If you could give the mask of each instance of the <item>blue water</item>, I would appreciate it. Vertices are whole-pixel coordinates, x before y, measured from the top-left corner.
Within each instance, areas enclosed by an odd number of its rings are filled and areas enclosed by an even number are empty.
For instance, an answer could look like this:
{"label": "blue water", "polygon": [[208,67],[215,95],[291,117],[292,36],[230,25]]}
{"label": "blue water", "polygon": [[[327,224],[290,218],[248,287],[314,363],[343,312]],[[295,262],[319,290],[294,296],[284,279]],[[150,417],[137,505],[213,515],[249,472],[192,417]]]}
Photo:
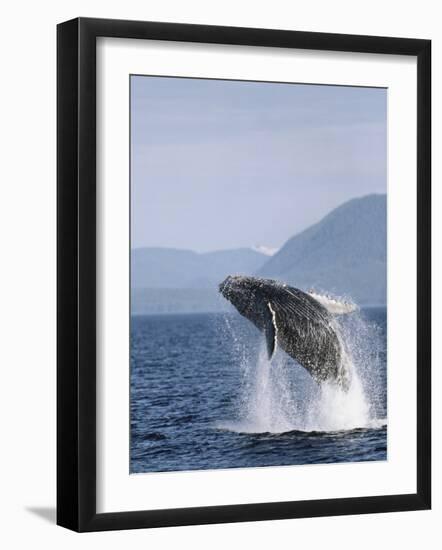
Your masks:
{"label": "blue water", "polygon": [[386,347],[386,308],[367,308],[360,312],[339,317],[340,329],[351,359],[353,383],[348,396],[332,388],[319,388],[304,369],[280,350],[271,363],[267,360],[261,334],[247,321],[237,314],[189,314],[133,317],[131,321],[131,365],[130,398],[131,428],[130,473],[246,467],[382,460],[387,458]]}

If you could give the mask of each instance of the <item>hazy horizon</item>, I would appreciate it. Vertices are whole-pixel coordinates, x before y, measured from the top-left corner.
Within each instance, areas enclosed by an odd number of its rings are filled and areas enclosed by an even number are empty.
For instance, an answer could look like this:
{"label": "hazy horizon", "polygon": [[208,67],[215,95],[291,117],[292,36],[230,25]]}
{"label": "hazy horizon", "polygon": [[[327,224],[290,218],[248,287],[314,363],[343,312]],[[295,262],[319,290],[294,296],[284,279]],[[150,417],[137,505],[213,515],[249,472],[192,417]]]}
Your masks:
{"label": "hazy horizon", "polygon": [[202,253],[260,246],[279,248],[290,238],[316,223],[337,206],[351,199],[375,193],[386,194],[386,125],[387,93],[386,89],[159,77],[131,76],[131,248],[174,248]]}

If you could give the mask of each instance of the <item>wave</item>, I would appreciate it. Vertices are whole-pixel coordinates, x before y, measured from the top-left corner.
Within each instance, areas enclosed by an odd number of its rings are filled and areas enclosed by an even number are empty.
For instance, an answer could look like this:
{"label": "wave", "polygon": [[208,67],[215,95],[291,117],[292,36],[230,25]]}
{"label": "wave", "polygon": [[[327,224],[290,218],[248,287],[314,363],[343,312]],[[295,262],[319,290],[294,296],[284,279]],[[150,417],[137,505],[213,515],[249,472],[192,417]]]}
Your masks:
{"label": "wave", "polygon": [[382,386],[379,376],[381,369],[383,341],[377,325],[367,322],[359,310],[336,319],[336,329],[344,349],[343,358],[345,368],[349,374],[349,386],[347,391],[332,383],[317,385],[305,370],[279,349],[269,361],[264,340],[260,340],[258,353],[250,351],[250,341],[238,335],[231,321],[227,320],[227,330],[234,345],[236,362],[242,374],[242,383],[237,403],[235,418],[216,423],[218,429],[251,434],[279,434],[291,432],[316,433],[329,433],[359,429],[377,429],[386,426],[385,411],[381,401]]}

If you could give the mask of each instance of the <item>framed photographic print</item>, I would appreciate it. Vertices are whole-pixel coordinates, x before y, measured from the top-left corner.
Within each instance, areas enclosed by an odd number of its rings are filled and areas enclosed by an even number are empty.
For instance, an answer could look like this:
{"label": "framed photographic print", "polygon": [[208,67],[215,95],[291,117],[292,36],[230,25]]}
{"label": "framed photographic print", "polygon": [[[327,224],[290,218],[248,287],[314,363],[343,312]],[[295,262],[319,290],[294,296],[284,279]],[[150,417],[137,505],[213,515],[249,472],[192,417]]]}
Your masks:
{"label": "framed photographic print", "polygon": [[430,389],[430,40],[80,18],[58,25],[58,434],[57,523],[76,532],[427,509],[431,506]]}

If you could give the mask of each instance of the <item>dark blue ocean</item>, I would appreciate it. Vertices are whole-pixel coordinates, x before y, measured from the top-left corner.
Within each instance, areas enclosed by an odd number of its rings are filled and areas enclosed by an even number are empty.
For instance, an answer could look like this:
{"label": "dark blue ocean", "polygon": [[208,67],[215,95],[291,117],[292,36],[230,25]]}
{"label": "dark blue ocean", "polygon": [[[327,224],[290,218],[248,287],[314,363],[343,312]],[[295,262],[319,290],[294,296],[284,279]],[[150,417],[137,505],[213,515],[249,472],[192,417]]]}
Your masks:
{"label": "dark blue ocean", "polygon": [[246,467],[386,460],[387,454],[386,350],[386,308],[377,307],[339,317],[339,329],[347,350],[352,379],[349,392],[333,387],[319,387],[301,366],[279,350],[270,363],[266,356],[262,335],[246,320],[235,313],[161,315],[131,317],[131,332],[130,416],[131,420],[130,473]]}

